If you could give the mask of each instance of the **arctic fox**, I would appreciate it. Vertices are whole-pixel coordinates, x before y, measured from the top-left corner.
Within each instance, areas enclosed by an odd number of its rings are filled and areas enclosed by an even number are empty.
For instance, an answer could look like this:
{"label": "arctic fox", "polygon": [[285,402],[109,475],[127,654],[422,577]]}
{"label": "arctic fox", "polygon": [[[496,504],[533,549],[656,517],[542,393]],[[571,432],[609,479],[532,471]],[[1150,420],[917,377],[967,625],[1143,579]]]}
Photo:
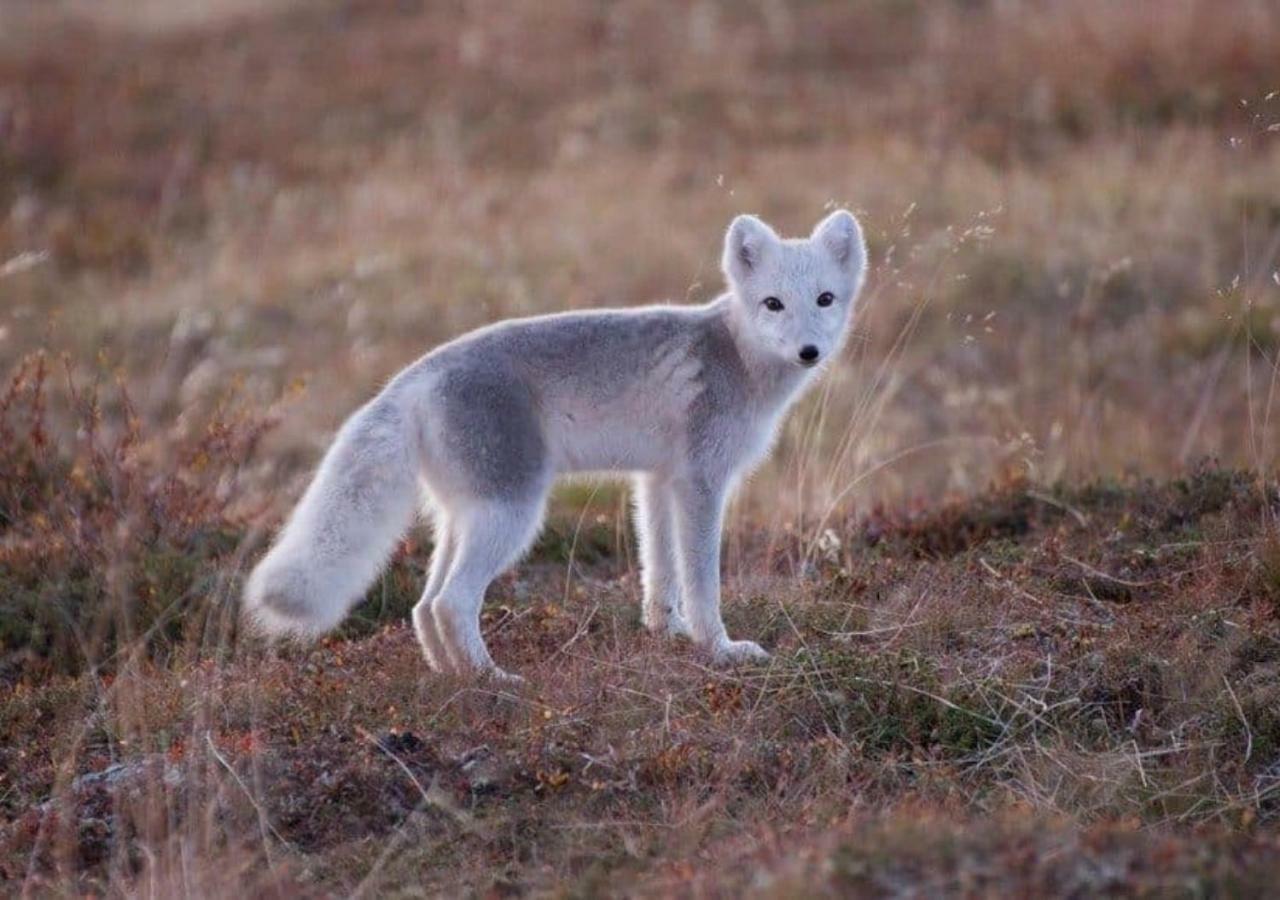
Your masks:
{"label": "arctic fox", "polygon": [[429,666],[435,671],[510,676],[495,666],[480,632],[480,609],[489,582],[520,558],[539,532],[548,493],[557,475],[582,472],[620,472],[632,475],[642,571],[644,624],[657,633],[688,636],[719,664],[768,658],[756,642],[729,639],[720,614],[720,543],[724,506],[742,476],[766,456],[784,412],[842,345],[867,265],[862,232],[853,214],[839,209],[819,223],[808,238],[784,240],[755,216],[738,215],[726,232],[722,263],[729,291],[706,305],[572,312],[496,323],[440,346],[401,372],[344,424],[278,539],[249,577],[244,598],[249,616],[268,634],[316,635],[336,626],[360,598],[421,509],[433,520],[436,542],[428,578],[412,618]]}

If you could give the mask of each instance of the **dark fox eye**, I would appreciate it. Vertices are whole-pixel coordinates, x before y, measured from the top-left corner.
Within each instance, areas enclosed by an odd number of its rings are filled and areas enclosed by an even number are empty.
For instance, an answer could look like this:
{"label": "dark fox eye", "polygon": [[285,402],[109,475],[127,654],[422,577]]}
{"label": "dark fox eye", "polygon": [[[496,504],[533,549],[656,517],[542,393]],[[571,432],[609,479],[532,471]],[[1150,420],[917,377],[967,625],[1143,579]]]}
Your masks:
{"label": "dark fox eye", "polygon": [[777,297],[769,296],[762,301],[764,306],[771,312],[780,312],[785,308],[783,302]]}
{"label": "dark fox eye", "polygon": [[834,301],[834,295],[830,292],[822,292],[817,299],[817,305],[820,307],[829,307]]}

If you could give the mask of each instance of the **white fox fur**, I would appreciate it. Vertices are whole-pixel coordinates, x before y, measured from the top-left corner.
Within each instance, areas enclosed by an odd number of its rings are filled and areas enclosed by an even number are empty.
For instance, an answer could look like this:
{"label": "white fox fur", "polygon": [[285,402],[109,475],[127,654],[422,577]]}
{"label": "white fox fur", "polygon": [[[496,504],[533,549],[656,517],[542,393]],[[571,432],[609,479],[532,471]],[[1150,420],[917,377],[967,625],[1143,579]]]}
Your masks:
{"label": "white fox fur", "polygon": [[644,622],[656,632],[688,635],[720,664],[768,656],[755,642],[729,640],[719,612],[719,558],[723,508],[742,475],[766,456],[784,412],[843,343],[867,264],[861,229],[849,211],[829,214],[806,239],[783,240],[755,216],[738,216],[726,233],[723,264],[729,291],[706,305],[569,313],[502,322],[460,337],[413,363],[345,423],[278,539],[249,577],[244,601],[251,619],[270,634],[316,635],[337,626],[363,594],[421,508],[434,522],[436,546],[424,592],[412,616],[428,662],[434,671],[505,673],[495,667],[479,631],[480,608],[489,582],[523,555],[539,531],[548,490],[558,475],[581,472],[621,472],[633,476],[642,565]]}

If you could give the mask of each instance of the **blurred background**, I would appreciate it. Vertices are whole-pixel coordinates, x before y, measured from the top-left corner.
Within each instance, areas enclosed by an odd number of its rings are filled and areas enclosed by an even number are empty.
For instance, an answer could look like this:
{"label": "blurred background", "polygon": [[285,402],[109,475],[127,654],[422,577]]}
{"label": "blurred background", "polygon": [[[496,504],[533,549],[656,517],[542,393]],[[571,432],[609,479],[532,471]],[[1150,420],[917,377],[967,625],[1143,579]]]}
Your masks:
{"label": "blurred background", "polygon": [[228,411],[267,410],[274,426],[242,472],[238,502],[279,511],[340,421],[393,373],[438,342],[498,318],[563,309],[706,300],[722,289],[717,260],[723,227],[736,212],[758,212],[786,234],[802,234],[834,204],[857,210],[868,233],[873,269],[847,356],[789,425],[778,455],[752,484],[738,514],[781,503],[795,516],[855,513],[873,503],[972,491],[1014,470],[1046,483],[1065,477],[1179,472],[1203,457],[1262,470],[1274,464],[1273,377],[1280,311],[1280,3],[1263,0],[864,2],[674,2],[326,0],[4,0],[0,22],[0,370],[11,373],[38,347],[50,354],[45,404],[51,434],[72,433],[59,412],[69,384],[120,384],[96,400],[102,429],[140,427],[155,455]]}

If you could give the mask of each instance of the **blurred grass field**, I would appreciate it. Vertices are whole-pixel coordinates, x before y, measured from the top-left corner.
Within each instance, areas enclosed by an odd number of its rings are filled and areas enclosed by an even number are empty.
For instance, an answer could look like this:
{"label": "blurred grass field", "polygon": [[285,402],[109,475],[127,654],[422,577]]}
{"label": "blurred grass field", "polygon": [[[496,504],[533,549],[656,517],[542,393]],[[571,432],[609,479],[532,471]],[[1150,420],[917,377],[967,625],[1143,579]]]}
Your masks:
{"label": "blurred grass field", "polygon": [[[393,372],[438,342],[496,318],[569,308],[705,299],[722,289],[716,263],[722,230],[733,213],[751,209],[796,234],[834,203],[855,207],[866,219],[875,270],[848,363],[832,378],[827,420],[814,448],[806,502],[860,479],[852,503],[981,488],[1005,462],[1032,466],[1040,479],[1138,470],[1168,474],[1203,456],[1259,468],[1275,456],[1268,389],[1280,307],[1276,124],[1280,78],[1276,6],[1264,3],[919,4],[887,0],[867,3],[656,4],[296,3],[206,5],[8,4],[4,28],[0,248],[6,267],[3,354],[8,367],[36,345],[69,350],[78,369],[123,368],[146,418],[196,420],[235,388],[248,403],[270,404],[298,382],[266,483],[307,466],[337,422]],[[771,473],[783,474],[799,443],[800,415]],[[832,449],[849,427],[858,439],[838,465]]]}
{"label": "blurred grass field", "polygon": [[[0,882],[44,892],[193,893],[512,892],[774,894],[1024,890],[1250,889],[1268,882],[1280,774],[1276,370],[1280,341],[1280,4],[1269,0],[732,2],[552,1],[0,2],[0,450],[0,841]],[[244,568],[297,494],[338,423],[394,373],[438,342],[508,315],[714,297],[721,235],[732,215],[752,211],[796,235],[836,204],[857,210],[869,238],[872,272],[847,354],[790,419],[776,453],[735,504],[726,545],[727,608],[783,650],[774,668],[740,678],[707,672],[687,648],[670,654],[637,634],[635,566],[623,492],[581,484],[565,489],[530,565],[495,585],[490,642],[531,677],[532,695],[516,699],[426,677],[402,622],[430,548],[425,533],[411,538],[350,626],[323,647],[268,656],[236,633],[233,603]]]}

